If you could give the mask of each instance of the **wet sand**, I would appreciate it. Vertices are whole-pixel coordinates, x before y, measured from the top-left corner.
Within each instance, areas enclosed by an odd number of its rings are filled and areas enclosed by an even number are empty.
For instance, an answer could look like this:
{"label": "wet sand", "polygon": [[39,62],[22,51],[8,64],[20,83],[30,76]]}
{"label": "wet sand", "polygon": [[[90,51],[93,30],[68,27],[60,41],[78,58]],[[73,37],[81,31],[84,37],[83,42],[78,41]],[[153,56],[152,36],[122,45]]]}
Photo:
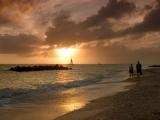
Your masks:
{"label": "wet sand", "polygon": [[144,71],[144,75],[141,77],[126,80],[126,82],[130,82],[135,84],[128,86],[129,90],[118,93],[116,95],[104,97],[93,101],[83,108],[57,118],[56,120],[160,120],[160,70],[159,68],[155,69],[149,69]]}

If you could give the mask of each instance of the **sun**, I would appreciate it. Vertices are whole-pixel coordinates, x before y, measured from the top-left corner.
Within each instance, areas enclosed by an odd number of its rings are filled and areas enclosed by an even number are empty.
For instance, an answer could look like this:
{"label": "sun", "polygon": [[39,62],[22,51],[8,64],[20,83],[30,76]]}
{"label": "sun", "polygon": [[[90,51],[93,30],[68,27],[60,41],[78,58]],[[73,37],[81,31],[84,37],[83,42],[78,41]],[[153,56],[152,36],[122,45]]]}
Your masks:
{"label": "sun", "polygon": [[75,48],[58,48],[57,50],[56,48],[57,54],[60,60],[64,63],[68,62],[73,56],[74,58],[75,53],[76,55],[77,49]]}
{"label": "sun", "polygon": [[57,49],[58,55],[63,58],[73,57],[72,56],[72,54],[73,56],[76,50],[73,48],[59,48],[61,49]]}

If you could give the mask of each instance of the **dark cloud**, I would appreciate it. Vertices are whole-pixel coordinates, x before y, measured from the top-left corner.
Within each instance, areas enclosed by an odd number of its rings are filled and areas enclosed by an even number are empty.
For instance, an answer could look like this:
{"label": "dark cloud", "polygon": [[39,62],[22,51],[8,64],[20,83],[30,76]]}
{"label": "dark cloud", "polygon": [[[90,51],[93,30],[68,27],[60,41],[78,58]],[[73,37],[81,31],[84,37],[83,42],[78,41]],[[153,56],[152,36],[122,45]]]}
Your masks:
{"label": "dark cloud", "polygon": [[84,23],[86,26],[94,26],[102,22],[106,22],[104,21],[108,18],[112,18],[119,19],[125,15],[130,13],[134,11],[136,7],[134,3],[133,2],[129,2],[125,0],[109,0],[109,1],[106,6],[102,7],[98,12],[97,14],[92,16],[87,19]]}
{"label": "dark cloud", "polygon": [[147,5],[143,8],[146,10],[148,10],[152,9],[152,6],[151,5]]}
{"label": "dark cloud", "polygon": [[135,17],[133,17],[134,20],[137,14],[133,14],[136,10],[140,10],[136,8],[135,3],[126,1],[127,0],[109,0],[109,1],[106,6],[102,7],[98,12],[98,13],[89,17],[84,21],[80,23],[76,23],[71,20],[69,15],[63,14],[55,20],[55,28],[50,28],[47,33],[48,38],[45,40],[50,44],[54,44],[71,45],[77,43],[99,40],[109,39],[119,37],[123,37],[127,35],[138,36],[135,34],[138,34],[143,38],[144,35],[149,32],[156,32],[160,30],[160,4],[159,0],[156,1],[157,5],[155,6],[148,5],[142,6],[145,8],[141,10],[145,13],[143,21],[135,23],[132,27],[126,27],[126,29],[117,31],[113,31],[112,27],[114,23],[111,23],[107,20],[111,18],[116,20],[115,21],[119,24],[121,18],[127,15],[129,16],[130,14],[135,15]]}
{"label": "dark cloud", "polygon": [[85,26],[84,27],[82,23],[76,23],[71,20],[69,15],[65,13],[55,19],[54,22],[55,28],[50,28],[46,34],[47,37],[46,42],[47,44],[51,45],[55,44],[63,46],[67,46],[77,44],[84,42],[87,42],[102,39],[103,34],[104,35],[109,37],[113,36],[114,32],[108,26],[111,24],[107,23],[101,23],[101,26],[95,27],[89,27],[89,28]]}
{"label": "dark cloud", "polygon": [[0,54],[14,54],[25,55],[23,56],[31,54],[35,52],[40,52],[38,51],[40,44],[41,46],[41,41],[39,41],[36,37],[29,35],[24,35],[12,36],[7,35],[3,36],[0,36]]}
{"label": "dark cloud", "polygon": [[50,44],[55,44],[70,45],[78,43],[91,41],[101,39],[103,39],[104,36],[107,36],[109,38],[115,35],[111,28],[112,25],[107,21],[107,19],[112,18],[119,19],[125,15],[130,13],[134,11],[136,7],[135,7],[134,3],[125,1],[123,0],[109,0],[109,1],[106,6],[102,7],[98,12],[97,14],[87,18],[85,21],[78,23],[73,22],[70,18],[69,14],[64,13],[60,15],[54,20],[54,24],[55,26],[54,28],[50,28],[46,34],[48,36],[46,40],[47,43]]}
{"label": "dark cloud", "polygon": [[33,34],[39,36],[41,35],[41,38],[43,38],[45,32],[49,25],[47,24],[50,22],[46,16],[45,13],[47,14],[49,10],[46,13],[44,9],[47,5],[43,8],[45,2],[46,3],[50,0],[0,0],[0,33],[1,35],[6,34],[12,35],[19,34]]}
{"label": "dark cloud", "polygon": [[0,0],[0,25],[3,26],[14,24],[16,24],[14,23],[19,21],[14,20],[18,18],[19,18],[22,13],[24,14],[30,10],[32,9],[32,7],[36,5],[38,1],[41,1],[39,0]]}
{"label": "dark cloud", "polygon": [[79,29],[79,25],[78,25],[72,21],[68,19],[71,17],[68,14],[64,13],[63,14],[59,16],[54,20],[54,24],[55,28],[51,28],[47,30],[49,31],[46,33],[47,37],[46,42],[47,40],[48,44],[68,44],[72,43],[72,44],[76,43],[74,41],[75,39],[81,37],[78,35],[80,31]]}
{"label": "dark cloud", "polygon": [[152,9],[144,18],[144,20],[140,23],[139,23],[134,26],[127,29],[123,31],[122,30],[122,35],[135,34],[141,34],[151,32],[155,32],[160,31],[160,21],[159,23],[160,19],[160,4],[158,0],[157,0],[158,2],[157,6],[155,7],[157,8]]}

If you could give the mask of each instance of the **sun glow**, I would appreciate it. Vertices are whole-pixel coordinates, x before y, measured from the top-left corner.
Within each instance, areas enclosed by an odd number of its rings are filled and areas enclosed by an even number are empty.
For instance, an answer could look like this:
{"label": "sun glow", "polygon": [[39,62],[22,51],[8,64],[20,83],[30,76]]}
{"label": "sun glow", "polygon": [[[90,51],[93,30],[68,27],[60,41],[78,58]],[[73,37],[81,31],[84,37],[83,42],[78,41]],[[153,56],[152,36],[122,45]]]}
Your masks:
{"label": "sun glow", "polygon": [[65,63],[70,61],[69,60],[73,57],[74,57],[75,53],[76,55],[77,49],[75,48],[60,48],[56,50],[57,52],[57,54],[59,58],[61,61],[61,62]]}
{"label": "sun glow", "polygon": [[72,57],[73,54],[74,56],[74,54],[76,50],[77,49],[71,48],[59,48],[61,49],[57,49],[58,53],[59,56],[65,58]]}

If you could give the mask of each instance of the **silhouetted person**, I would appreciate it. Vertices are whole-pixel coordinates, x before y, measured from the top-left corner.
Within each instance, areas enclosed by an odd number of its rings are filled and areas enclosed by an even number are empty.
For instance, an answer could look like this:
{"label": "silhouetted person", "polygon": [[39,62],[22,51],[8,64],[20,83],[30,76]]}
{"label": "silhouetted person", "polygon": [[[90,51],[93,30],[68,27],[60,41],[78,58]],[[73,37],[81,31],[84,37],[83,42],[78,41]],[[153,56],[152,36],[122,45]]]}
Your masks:
{"label": "silhouetted person", "polygon": [[129,66],[129,70],[130,78],[133,78],[134,76],[134,68],[132,64]]}
{"label": "silhouetted person", "polygon": [[138,60],[136,67],[137,72],[137,76],[142,75],[142,66]]}

